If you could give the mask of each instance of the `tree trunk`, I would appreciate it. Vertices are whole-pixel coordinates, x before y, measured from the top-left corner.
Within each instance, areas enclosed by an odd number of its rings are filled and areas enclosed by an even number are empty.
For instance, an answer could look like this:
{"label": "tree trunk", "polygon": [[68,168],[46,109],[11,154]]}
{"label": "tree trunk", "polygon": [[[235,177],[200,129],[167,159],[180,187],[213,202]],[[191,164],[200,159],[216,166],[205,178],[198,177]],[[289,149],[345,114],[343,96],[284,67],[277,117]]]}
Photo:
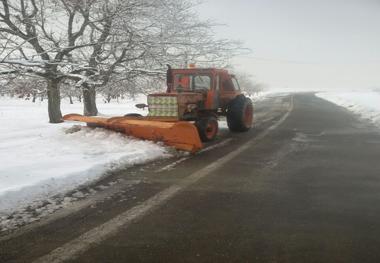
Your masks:
{"label": "tree trunk", "polygon": [[71,95],[69,95],[69,98],[70,104],[73,104],[73,100]]}
{"label": "tree trunk", "polygon": [[55,80],[48,80],[47,94],[48,98],[48,104],[49,122],[52,123],[58,123],[62,122],[62,114],[60,108],[60,97],[59,82]]}
{"label": "tree trunk", "polygon": [[84,115],[87,116],[95,116],[99,113],[98,112],[96,104],[96,91],[94,86],[89,86],[91,85],[84,84],[83,87],[83,97],[84,111]]}

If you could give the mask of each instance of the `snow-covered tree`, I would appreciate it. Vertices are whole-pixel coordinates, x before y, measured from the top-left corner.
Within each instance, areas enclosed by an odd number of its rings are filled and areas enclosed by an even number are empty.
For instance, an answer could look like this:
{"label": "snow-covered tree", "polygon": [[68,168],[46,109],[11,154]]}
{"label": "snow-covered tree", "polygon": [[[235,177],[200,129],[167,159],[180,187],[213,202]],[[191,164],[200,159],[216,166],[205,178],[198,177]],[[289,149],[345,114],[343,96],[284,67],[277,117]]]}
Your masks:
{"label": "snow-covered tree", "polygon": [[19,75],[15,74],[7,75],[7,78],[1,80],[5,81],[3,85],[3,91],[7,94],[13,97],[15,96],[19,98],[23,98],[35,102],[39,97],[42,101],[45,96],[45,90],[46,84],[44,80],[40,78],[31,76]]}
{"label": "snow-covered tree", "polygon": [[265,89],[265,85],[261,83],[255,81],[252,75],[248,73],[242,71],[238,71],[235,75],[238,80],[240,87],[244,93],[245,92],[248,96],[251,96],[257,94],[257,93],[262,91]]}
{"label": "snow-covered tree", "polygon": [[61,122],[60,99],[60,84],[71,83],[83,89],[84,115],[96,115],[96,88],[110,94],[115,91],[116,83],[121,84],[116,89],[134,90],[137,83],[140,89],[147,78],[159,79],[164,75],[166,64],[180,67],[192,62],[209,66],[226,66],[229,58],[241,50],[239,43],[214,37],[212,30],[213,25],[208,21],[201,21],[193,10],[196,1],[189,0],[162,0],[158,1],[144,0],[1,0],[0,9],[0,55],[1,75],[10,74],[21,74],[40,77],[47,83],[47,91],[50,123]]}

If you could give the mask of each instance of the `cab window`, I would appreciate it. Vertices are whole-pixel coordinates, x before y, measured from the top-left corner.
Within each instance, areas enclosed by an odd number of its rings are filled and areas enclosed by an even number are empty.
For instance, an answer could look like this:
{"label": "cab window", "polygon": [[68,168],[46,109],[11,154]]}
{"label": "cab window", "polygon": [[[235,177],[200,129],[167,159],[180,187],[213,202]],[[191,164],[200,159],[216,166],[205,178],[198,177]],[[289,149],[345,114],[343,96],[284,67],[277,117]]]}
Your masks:
{"label": "cab window", "polygon": [[207,75],[196,75],[180,74],[176,74],[174,78],[174,87],[177,92],[189,90],[195,91],[210,90],[211,88],[211,77]]}
{"label": "cab window", "polygon": [[235,90],[240,90],[240,86],[236,78],[233,77],[232,80]]}
{"label": "cab window", "polygon": [[192,85],[192,80],[191,76],[182,74],[176,74],[174,80],[174,88],[177,92],[178,91],[190,90]]}
{"label": "cab window", "polygon": [[193,77],[194,79],[193,84],[194,82],[193,90],[210,90],[211,86],[211,79],[209,76],[205,75],[194,75]]}
{"label": "cab window", "polygon": [[231,91],[240,90],[239,84],[238,83],[236,79],[232,77],[232,78],[225,79],[223,82],[223,90],[226,91]]}
{"label": "cab window", "polygon": [[232,81],[230,80],[232,79],[227,79],[223,81],[223,90],[226,91],[234,91],[234,85]]}

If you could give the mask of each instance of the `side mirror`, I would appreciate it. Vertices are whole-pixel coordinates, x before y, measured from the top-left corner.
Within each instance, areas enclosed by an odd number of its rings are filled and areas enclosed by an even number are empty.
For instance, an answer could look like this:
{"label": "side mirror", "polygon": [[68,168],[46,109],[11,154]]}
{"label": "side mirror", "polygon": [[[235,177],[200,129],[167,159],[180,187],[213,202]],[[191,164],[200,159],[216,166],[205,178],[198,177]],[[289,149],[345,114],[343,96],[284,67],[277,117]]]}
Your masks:
{"label": "side mirror", "polygon": [[149,106],[143,103],[139,103],[141,104],[137,104],[134,106],[140,109],[144,109]]}

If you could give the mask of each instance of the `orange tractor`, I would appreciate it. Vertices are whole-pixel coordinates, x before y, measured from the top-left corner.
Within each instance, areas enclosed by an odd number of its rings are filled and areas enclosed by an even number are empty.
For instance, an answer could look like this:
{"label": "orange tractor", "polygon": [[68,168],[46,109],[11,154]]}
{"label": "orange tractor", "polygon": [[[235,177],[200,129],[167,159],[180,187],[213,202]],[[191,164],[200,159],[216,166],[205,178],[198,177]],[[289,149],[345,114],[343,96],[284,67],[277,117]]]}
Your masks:
{"label": "orange tractor", "polygon": [[196,68],[180,69],[172,69],[168,65],[167,78],[167,92],[148,95],[147,104],[136,104],[138,108],[148,108],[149,112],[147,116],[142,116],[138,114],[128,114],[124,116],[108,118],[100,117],[89,117],[76,114],[64,115],[63,120],[85,122],[90,126],[101,127],[124,133],[139,138],[156,141],[162,141],[166,144],[185,151],[196,152],[203,147],[202,142],[213,141],[218,134],[218,116],[226,116],[228,127],[231,132],[242,132],[247,131],[253,126],[253,106],[251,100],[242,94],[235,76],[222,69],[200,69]]}

